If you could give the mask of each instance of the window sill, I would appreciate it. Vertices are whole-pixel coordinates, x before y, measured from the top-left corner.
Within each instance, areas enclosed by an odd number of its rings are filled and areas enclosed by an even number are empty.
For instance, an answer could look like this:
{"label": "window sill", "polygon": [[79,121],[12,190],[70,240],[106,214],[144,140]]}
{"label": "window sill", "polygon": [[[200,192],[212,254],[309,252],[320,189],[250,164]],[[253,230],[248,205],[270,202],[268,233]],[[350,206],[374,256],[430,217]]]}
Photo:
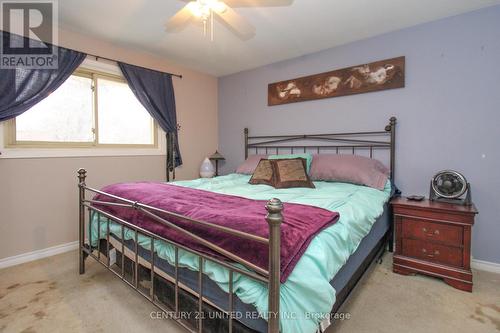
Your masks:
{"label": "window sill", "polygon": [[90,157],[130,156],[141,156],[164,155],[166,154],[164,150],[160,148],[142,148],[144,149],[136,148],[118,148],[114,149],[110,148],[66,148],[62,149],[58,148],[49,148],[45,149],[37,148],[6,148],[0,150],[0,159],[41,158]]}
{"label": "window sill", "polygon": [[164,132],[158,129],[158,146],[149,148],[119,147],[86,147],[64,148],[48,148],[40,147],[36,148],[18,147],[5,147],[3,131],[5,131],[1,123],[0,126],[0,159],[13,159],[42,158],[59,158],[90,157],[134,156],[149,156],[166,155],[166,141]]}

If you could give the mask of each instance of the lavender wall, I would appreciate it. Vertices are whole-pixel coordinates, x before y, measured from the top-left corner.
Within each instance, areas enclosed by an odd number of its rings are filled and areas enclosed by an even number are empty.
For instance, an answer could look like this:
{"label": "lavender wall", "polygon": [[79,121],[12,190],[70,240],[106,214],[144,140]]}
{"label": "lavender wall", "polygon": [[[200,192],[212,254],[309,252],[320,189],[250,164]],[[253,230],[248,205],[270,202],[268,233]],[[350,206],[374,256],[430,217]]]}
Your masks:
{"label": "lavender wall", "polygon": [[[430,177],[438,170],[450,168],[463,172],[471,183],[473,198],[480,212],[473,230],[473,256],[477,259],[500,263],[500,36],[500,5],[490,8],[409,28],[312,54],[224,77],[219,79],[219,149],[227,159],[223,169],[225,173],[232,172],[243,159],[243,128],[248,127],[252,134],[278,134],[328,132],[351,130],[369,130],[383,128],[390,116],[395,115],[398,119],[396,174],[397,184],[405,194],[427,194]],[[270,107],[267,106],[267,84],[273,82],[393,57],[406,55],[406,88],[400,89]]]}

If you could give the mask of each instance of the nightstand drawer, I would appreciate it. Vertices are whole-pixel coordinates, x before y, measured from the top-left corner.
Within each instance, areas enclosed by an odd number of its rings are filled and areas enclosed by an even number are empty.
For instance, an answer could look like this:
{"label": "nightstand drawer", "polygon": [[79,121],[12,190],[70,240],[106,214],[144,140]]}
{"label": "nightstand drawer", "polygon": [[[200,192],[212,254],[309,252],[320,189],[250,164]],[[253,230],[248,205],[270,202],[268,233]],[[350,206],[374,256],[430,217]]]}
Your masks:
{"label": "nightstand drawer", "polygon": [[459,267],[463,267],[463,253],[462,249],[419,240],[409,239],[403,239],[402,244],[402,254],[405,256],[432,262]]}
{"label": "nightstand drawer", "polygon": [[433,222],[412,218],[404,217],[402,223],[402,237],[407,238],[418,239],[426,241],[434,241],[450,245],[459,247],[463,245],[463,227],[452,225]]}

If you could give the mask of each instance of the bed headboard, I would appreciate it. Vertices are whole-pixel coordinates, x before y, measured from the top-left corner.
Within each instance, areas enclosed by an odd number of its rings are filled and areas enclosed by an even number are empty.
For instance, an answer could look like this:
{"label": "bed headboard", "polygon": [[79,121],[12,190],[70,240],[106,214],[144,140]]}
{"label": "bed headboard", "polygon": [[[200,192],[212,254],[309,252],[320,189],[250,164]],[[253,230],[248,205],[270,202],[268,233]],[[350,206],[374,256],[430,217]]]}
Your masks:
{"label": "bed headboard", "polygon": [[248,128],[244,128],[245,154],[245,160],[251,152],[256,154],[305,153],[349,153],[355,155],[363,155],[374,159],[377,150],[384,150],[389,152],[389,160],[388,162],[391,174],[391,181],[394,181],[395,171],[395,139],[396,117],[391,117],[388,124],[383,131],[367,131],[325,134],[280,135],[270,135],[250,136]]}

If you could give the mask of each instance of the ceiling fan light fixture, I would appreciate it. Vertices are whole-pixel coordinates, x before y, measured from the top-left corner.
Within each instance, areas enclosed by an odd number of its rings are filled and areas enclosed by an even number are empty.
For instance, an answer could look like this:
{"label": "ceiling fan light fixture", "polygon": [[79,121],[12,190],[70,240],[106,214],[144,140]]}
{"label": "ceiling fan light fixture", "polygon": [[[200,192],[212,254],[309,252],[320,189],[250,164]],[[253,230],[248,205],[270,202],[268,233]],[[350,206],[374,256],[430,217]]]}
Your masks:
{"label": "ceiling fan light fixture", "polygon": [[172,32],[180,30],[180,28],[189,23],[191,19],[195,19],[203,24],[203,33],[205,37],[210,32],[210,39],[214,41],[214,34],[215,26],[214,21],[217,19],[229,27],[239,37],[243,40],[247,40],[251,38],[255,35],[255,28],[251,23],[238,13],[231,7],[256,7],[260,6],[260,1],[264,1],[263,6],[288,6],[292,4],[294,0],[178,0],[188,3],[172,17],[168,21],[165,25],[168,32]]}
{"label": "ceiling fan light fixture", "polygon": [[211,14],[211,10],[217,13],[224,13],[226,10],[226,5],[222,1],[216,0],[198,0],[189,2],[187,6],[189,10],[195,17],[204,19],[208,19]]}
{"label": "ceiling fan light fixture", "polygon": [[211,9],[217,13],[224,13],[227,9],[227,8],[224,2],[220,1],[213,1],[211,5],[210,4]]}
{"label": "ceiling fan light fixture", "polygon": [[210,14],[210,8],[207,7],[198,1],[192,1],[188,3],[187,7],[194,17],[201,18],[207,19]]}

